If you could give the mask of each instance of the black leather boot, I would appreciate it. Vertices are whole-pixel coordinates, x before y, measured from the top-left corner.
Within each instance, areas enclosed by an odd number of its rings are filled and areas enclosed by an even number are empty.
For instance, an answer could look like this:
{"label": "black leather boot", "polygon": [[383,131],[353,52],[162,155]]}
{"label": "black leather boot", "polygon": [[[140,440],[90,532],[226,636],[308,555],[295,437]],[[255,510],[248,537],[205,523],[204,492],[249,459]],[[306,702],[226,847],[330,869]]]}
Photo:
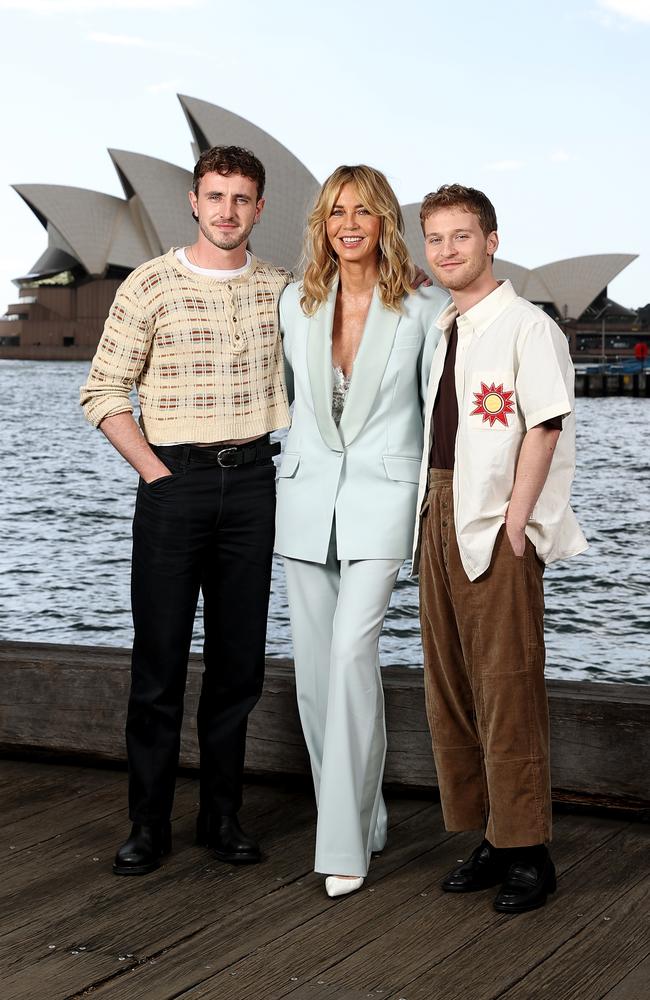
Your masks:
{"label": "black leather boot", "polygon": [[262,857],[259,845],[242,830],[236,815],[222,815],[202,808],[197,819],[196,838],[196,843],[213,849],[217,858],[222,861],[233,864],[249,864],[261,862]]}
{"label": "black leather boot", "polygon": [[166,823],[150,825],[134,823],[129,837],[123,845],[117,851],[113,866],[113,873],[119,875],[143,875],[160,868],[160,858],[171,852],[171,823]]}
{"label": "black leather boot", "polygon": [[507,849],[496,849],[485,839],[472,853],[468,859],[450,872],[441,882],[441,887],[444,891],[461,893],[479,891],[493,886],[503,881],[511,862],[511,851]]}

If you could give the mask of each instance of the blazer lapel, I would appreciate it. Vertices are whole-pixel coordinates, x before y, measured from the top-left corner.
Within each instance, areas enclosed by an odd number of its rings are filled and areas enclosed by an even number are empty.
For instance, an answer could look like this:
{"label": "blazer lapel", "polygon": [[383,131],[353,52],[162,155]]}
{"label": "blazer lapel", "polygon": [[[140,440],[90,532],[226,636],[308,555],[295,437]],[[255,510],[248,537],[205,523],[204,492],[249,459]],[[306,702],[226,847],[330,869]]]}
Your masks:
{"label": "blazer lapel", "polygon": [[343,450],[342,440],[332,414],[332,332],[338,283],[338,279],[334,283],[326,301],[310,319],[308,331],[307,360],[310,384],[316,420],[322,439],[329,448],[339,452]]}
{"label": "blazer lapel", "polygon": [[381,304],[377,290],[375,289],[367,317],[363,335],[355,360],[350,386],[339,426],[340,436],[347,448],[361,430],[365,423],[375,400],[391,351],[401,314],[386,308]]}

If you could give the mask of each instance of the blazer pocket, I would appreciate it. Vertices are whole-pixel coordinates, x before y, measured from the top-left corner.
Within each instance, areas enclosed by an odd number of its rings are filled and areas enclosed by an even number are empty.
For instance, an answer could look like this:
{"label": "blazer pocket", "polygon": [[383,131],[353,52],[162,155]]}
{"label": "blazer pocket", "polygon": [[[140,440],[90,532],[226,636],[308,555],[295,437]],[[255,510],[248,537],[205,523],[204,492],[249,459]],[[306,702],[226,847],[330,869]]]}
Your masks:
{"label": "blazer pocket", "polygon": [[418,336],[409,335],[411,336],[400,337],[396,337],[394,344],[394,348],[398,350],[417,347],[421,344],[421,338]]}
{"label": "blazer pocket", "polygon": [[279,478],[289,478],[295,475],[300,462],[300,454],[296,453],[291,453],[285,452],[282,458],[278,474]]}
{"label": "blazer pocket", "polygon": [[382,459],[387,477],[392,480],[417,484],[419,482],[421,461],[418,459],[409,457],[385,455]]}

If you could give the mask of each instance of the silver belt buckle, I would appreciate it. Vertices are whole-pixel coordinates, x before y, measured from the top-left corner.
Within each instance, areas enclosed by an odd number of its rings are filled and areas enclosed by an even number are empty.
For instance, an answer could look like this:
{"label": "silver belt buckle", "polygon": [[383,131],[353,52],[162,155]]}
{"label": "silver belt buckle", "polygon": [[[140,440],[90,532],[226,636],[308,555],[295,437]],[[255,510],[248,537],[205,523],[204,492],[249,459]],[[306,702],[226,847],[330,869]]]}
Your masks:
{"label": "silver belt buckle", "polygon": [[220,450],[216,456],[218,465],[223,468],[232,468],[236,467],[234,462],[224,461],[224,456],[228,456],[230,454],[235,453],[239,450],[236,446],[232,446]]}

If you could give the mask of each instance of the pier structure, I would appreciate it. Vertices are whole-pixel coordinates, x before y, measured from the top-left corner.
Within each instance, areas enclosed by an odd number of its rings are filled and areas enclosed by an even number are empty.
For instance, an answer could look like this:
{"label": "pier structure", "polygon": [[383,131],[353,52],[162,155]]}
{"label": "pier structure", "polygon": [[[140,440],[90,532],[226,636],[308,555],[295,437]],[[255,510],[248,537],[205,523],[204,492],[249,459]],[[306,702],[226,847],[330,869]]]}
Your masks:
{"label": "pier structure", "polygon": [[238,867],[223,864],[193,840],[199,795],[194,717],[200,681],[200,659],[191,657],[179,773],[173,816],[173,850],[158,871],[141,878],[117,878],[110,872],[113,855],[127,828],[123,728],[129,669],[126,649],[0,642],[0,839],[3,848],[0,887],[0,996],[5,1000],[281,1000],[647,1000],[650,977],[650,895],[649,756],[650,690],[647,686],[549,682],[555,811],[553,851],[559,886],[543,909],[516,916],[495,913],[491,905],[494,890],[453,897],[440,891],[440,879],[475,847],[477,833],[450,833],[443,828],[424,710],[421,672],[404,668],[385,671],[389,750],[387,762],[388,844],[374,859],[361,891],[334,901],[325,895],[322,876],[313,873],[315,809],[297,713],[291,662],[269,659],[263,698],[250,719],[243,823],[262,840],[263,863]]}
{"label": "pier structure", "polygon": [[650,369],[638,363],[631,362],[615,365],[606,365],[583,367],[576,367],[575,378],[575,394],[579,397],[598,397],[617,396],[650,397]]}
{"label": "pier structure", "polygon": [[265,860],[259,865],[234,867],[220,863],[205,848],[193,845],[199,793],[198,780],[188,773],[179,777],[172,821],[173,850],[159,870],[143,878],[116,878],[111,872],[112,858],[127,829],[125,771],[0,758],[0,810],[1,878],[0,995],[6,1000],[375,1000],[645,1000],[650,979],[650,827],[624,814],[588,815],[555,810],[553,851],[559,887],[543,909],[516,916],[497,914],[491,905],[495,890],[452,897],[439,889],[440,879],[475,847],[476,834],[445,832],[439,806],[431,797],[388,790],[389,829],[386,850],[372,859],[368,878],[360,891],[338,900],[326,897],[322,876],[313,874],[315,807],[307,782],[248,783],[241,821],[260,838]]}

